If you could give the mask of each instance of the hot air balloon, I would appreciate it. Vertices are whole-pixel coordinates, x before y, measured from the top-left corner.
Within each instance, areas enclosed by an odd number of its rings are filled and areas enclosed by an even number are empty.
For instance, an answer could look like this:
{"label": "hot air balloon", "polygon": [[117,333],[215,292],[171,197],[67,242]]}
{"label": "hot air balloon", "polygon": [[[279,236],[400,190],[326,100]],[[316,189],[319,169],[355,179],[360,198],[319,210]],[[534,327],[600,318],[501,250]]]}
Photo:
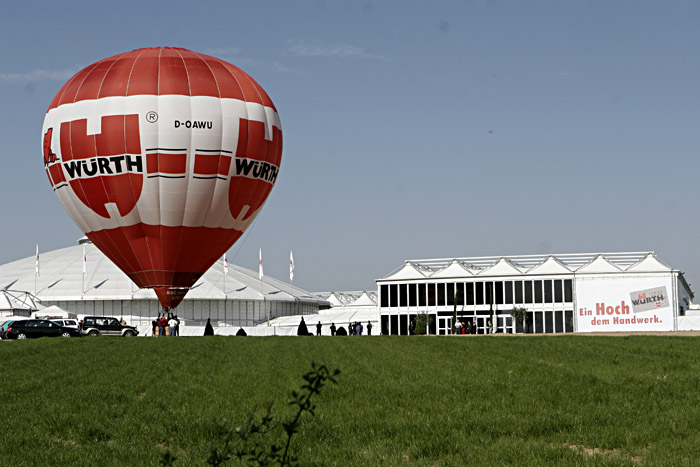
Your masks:
{"label": "hot air balloon", "polygon": [[49,106],[42,129],[44,166],[53,190],[74,221],[93,243],[140,287],[154,289],[164,310],[176,307],[201,275],[234,244],[259,213],[278,176],[282,150],[282,130],[276,108],[262,87],[241,69],[221,59],[180,48],[157,47],[140,49],[103,59],[81,70],[62,87]]}

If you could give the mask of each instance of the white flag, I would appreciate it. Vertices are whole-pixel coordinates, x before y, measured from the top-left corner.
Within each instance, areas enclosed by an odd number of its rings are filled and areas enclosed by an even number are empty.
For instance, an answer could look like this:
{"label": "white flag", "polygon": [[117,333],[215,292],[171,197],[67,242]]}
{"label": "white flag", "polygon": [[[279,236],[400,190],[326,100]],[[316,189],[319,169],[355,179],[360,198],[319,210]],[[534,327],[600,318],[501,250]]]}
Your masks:
{"label": "white flag", "polygon": [[290,282],[293,282],[294,276],[294,263],[292,251],[290,249],[290,267],[289,272]]}
{"label": "white flag", "polygon": [[261,281],[264,276],[263,271],[262,253],[260,247],[259,254],[259,278]]}
{"label": "white flag", "polygon": [[228,273],[228,265],[226,255],[226,253],[224,253],[223,257],[224,271],[224,275],[227,275]]}
{"label": "white flag", "polygon": [[40,268],[39,257],[39,253],[38,242],[36,245],[36,276],[40,276]]}
{"label": "white flag", "polygon": [[86,275],[87,275],[87,262],[86,255],[85,244],[83,244],[83,274]]}

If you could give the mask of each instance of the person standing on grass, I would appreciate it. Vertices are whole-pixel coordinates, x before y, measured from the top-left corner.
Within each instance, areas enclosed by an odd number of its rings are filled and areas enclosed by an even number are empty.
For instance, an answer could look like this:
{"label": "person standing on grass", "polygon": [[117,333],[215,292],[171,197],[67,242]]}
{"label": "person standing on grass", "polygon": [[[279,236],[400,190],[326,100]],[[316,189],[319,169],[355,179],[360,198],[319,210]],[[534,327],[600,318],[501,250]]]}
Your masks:
{"label": "person standing on grass", "polygon": [[455,327],[455,334],[461,334],[462,332],[462,324],[460,320],[456,320]]}
{"label": "person standing on grass", "polygon": [[159,332],[159,336],[165,336],[165,329],[167,325],[168,322],[166,317],[164,313],[159,319],[158,322]]}
{"label": "person standing on grass", "polygon": [[318,324],[316,326],[316,334],[317,336],[321,336],[322,325],[320,321],[318,321]]}
{"label": "person standing on grass", "polygon": [[152,333],[153,337],[157,337],[157,334],[158,322],[155,318],[152,322]]}
{"label": "person standing on grass", "polygon": [[174,316],[172,316],[168,321],[170,329],[170,336],[176,336],[177,334],[177,322]]}
{"label": "person standing on grass", "polygon": [[372,325],[370,321],[368,321],[367,328],[368,336],[371,336]]}
{"label": "person standing on grass", "polygon": [[336,327],[334,323],[332,323],[330,327],[331,335],[331,336],[335,336],[336,334]]}
{"label": "person standing on grass", "polygon": [[409,335],[414,335],[415,333],[415,328],[416,326],[415,319],[411,319],[410,323],[409,324]]}
{"label": "person standing on grass", "polygon": [[362,335],[363,327],[361,323],[362,322],[357,322],[356,327],[356,331],[357,335]]}

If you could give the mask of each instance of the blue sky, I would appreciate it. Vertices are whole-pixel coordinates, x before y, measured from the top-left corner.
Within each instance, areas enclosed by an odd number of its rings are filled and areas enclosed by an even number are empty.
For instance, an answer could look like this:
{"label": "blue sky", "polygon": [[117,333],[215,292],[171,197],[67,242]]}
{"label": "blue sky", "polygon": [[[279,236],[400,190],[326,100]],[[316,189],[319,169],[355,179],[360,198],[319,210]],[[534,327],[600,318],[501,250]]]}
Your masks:
{"label": "blue sky", "polygon": [[279,178],[266,205],[250,230],[228,253],[233,262],[255,270],[259,248],[263,249],[265,273],[287,281],[289,249],[295,250],[295,284],[310,291],[374,289],[375,281],[408,259],[520,254],[653,250],[670,265],[683,271],[700,293],[700,253],[697,249],[700,145],[700,3],[693,1],[494,1],[466,1],[238,1],[6,2],[0,18],[0,138],[2,142],[0,264],[33,255],[36,241],[43,251],[69,246],[81,235],[51,190],[41,163],[41,128],[46,108],[63,83],[80,68],[114,54],[149,46],[177,46],[221,57],[249,72],[268,92],[280,112],[285,144]]}

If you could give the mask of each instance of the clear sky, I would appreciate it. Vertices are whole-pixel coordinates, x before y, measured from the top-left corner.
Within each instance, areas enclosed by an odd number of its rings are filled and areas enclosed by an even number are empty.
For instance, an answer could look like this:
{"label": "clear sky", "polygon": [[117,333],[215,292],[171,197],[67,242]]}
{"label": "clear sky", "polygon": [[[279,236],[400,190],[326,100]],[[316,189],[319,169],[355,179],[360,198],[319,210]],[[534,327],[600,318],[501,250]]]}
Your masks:
{"label": "clear sky", "polygon": [[289,250],[293,248],[296,267],[294,284],[311,291],[375,289],[375,282],[409,259],[494,255],[653,250],[670,265],[684,271],[695,292],[700,293],[700,252],[698,248],[700,185],[700,2],[690,0],[374,1],[143,1],[93,2],[63,0],[59,2],[2,2],[0,21],[0,131],[2,168],[0,172],[0,264],[33,255],[36,241],[43,251],[69,246],[82,235],[54,195],[42,167],[41,128],[48,104],[65,81],[82,67],[114,54],[148,46],[177,46],[217,56],[243,68],[266,89],[280,113],[285,142],[280,175],[264,209],[248,233],[229,252],[229,261],[256,270],[259,247],[263,249],[265,273],[287,281]]}

